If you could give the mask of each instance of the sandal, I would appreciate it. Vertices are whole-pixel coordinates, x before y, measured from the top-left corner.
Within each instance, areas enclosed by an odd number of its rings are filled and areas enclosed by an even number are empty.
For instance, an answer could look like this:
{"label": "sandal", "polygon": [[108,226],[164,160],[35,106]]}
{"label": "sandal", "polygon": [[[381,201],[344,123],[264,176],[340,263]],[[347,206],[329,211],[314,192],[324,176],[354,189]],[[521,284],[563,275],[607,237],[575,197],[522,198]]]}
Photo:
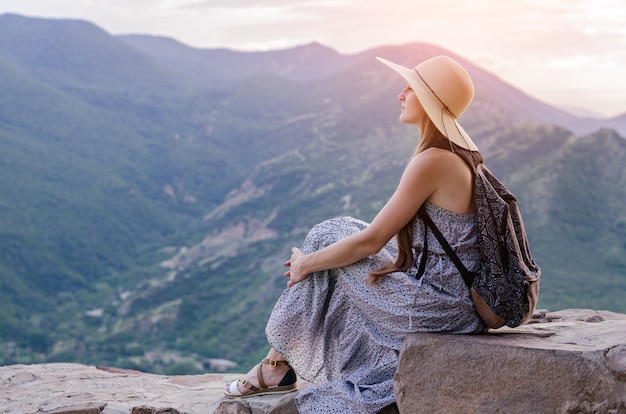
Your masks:
{"label": "sandal", "polygon": [[[225,396],[229,398],[243,398],[271,394],[276,394],[292,392],[297,390],[297,378],[294,370],[290,366],[288,362],[283,360],[278,360],[264,359],[261,363],[257,365],[257,377],[260,388],[255,387],[245,378],[240,378],[230,384],[228,391],[224,390]],[[285,365],[291,368],[289,370],[284,376],[279,384],[275,386],[267,386],[263,379],[261,367],[264,364],[274,366]],[[241,393],[238,388],[238,384],[240,384],[245,388],[251,391],[246,393]]]}

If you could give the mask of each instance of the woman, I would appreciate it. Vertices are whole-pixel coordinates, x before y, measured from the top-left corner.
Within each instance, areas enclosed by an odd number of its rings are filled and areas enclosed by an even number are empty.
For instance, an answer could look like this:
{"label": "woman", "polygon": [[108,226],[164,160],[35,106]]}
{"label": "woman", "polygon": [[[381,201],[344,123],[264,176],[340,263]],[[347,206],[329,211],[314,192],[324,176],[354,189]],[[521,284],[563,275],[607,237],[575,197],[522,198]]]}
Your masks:
{"label": "woman", "polygon": [[300,392],[296,401],[300,413],[375,413],[394,402],[393,381],[399,350],[406,335],[411,332],[477,333],[484,330],[484,324],[476,313],[462,278],[431,232],[427,233],[428,252],[423,269],[419,269],[424,248],[424,224],[416,214],[422,205],[470,271],[476,271],[479,265],[476,217],[473,210],[473,177],[470,169],[456,152],[477,151],[477,147],[456,121],[473,99],[473,85],[467,72],[456,62],[444,55],[427,60],[411,69],[377,58],[402,76],[408,84],[398,97],[401,103],[400,121],[417,126],[421,133],[420,141],[402,176],[396,191],[370,224],[348,217],[329,220],[314,226],[307,236],[301,250],[293,247],[286,274],[288,287],[277,302],[266,328],[266,334],[272,347],[264,360],[246,375],[228,386],[224,394],[232,398],[295,390],[296,374],[317,385]]}

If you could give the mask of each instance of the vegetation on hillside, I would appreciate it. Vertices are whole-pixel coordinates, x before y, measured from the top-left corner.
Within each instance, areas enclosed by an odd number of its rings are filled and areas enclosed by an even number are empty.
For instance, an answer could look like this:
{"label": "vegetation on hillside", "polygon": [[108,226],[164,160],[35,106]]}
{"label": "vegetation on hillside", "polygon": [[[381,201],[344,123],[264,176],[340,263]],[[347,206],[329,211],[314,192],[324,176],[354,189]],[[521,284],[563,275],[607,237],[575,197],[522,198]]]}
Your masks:
{"label": "vegetation on hillside", "polygon": [[[159,55],[159,42],[136,47],[127,39],[114,38],[89,23],[32,19],[6,15],[0,17],[0,190],[0,364],[63,361],[113,365],[160,373],[191,373],[217,369],[216,360],[229,359],[247,367],[266,353],[263,328],[270,310],[285,286],[283,265],[291,246],[300,244],[309,228],[320,220],[344,214],[370,221],[393,191],[418,139],[417,130],[397,123],[397,95],[402,83],[371,59],[372,52],[346,58],[312,44],[312,59],[321,54],[330,61],[314,60],[321,77],[311,71],[302,83],[289,74],[271,72],[273,59],[305,65],[303,50],[241,56],[248,62],[258,58],[263,71],[220,70],[212,79],[187,66],[203,61],[210,75],[214,55],[170,45],[170,59]],[[534,256],[542,268],[540,307],[553,309],[585,307],[625,312],[626,272],[626,174],[621,166],[626,156],[626,139],[609,129],[578,136],[567,127],[532,122],[532,113],[546,113],[546,107],[475,68],[478,92],[471,111],[461,120],[483,150],[488,165],[519,197]],[[406,50],[422,54],[445,53],[431,45],[408,45]],[[390,57],[402,50],[391,48],[375,52]],[[171,56],[187,56],[177,62]]]}

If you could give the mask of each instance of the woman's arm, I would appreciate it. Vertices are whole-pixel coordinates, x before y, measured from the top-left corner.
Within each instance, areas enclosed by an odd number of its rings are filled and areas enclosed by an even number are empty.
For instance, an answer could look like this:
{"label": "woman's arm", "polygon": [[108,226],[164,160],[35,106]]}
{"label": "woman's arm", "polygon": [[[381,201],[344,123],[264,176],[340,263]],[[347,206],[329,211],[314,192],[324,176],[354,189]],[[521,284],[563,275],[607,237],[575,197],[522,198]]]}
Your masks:
{"label": "woman's arm", "polygon": [[390,199],[376,216],[372,222],[365,230],[337,242],[311,254],[305,255],[297,248],[292,248],[292,255],[290,260],[284,264],[290,268],[284,275],[289,278],[288,287],[302,280],[312,273],[319,271],[346,266],[354,263],[378,251],[414,217],[422,203],[443,186],[449,178],[449,162],[455,161],[447,155],[459,158],[448,151],[436,148],[432,148],[418,154],[410,161],[403,174],[396,190]]}

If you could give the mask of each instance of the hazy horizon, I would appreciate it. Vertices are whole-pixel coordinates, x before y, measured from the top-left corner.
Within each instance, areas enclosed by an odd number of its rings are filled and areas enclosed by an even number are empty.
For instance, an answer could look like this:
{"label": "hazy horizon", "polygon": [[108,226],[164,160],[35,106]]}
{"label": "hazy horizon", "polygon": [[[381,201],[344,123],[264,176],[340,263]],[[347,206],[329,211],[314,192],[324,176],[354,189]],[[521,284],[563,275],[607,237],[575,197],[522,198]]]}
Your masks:
{"label": "hazy horizon", "polygon": [[51,3],[38,0],[0,0],[0,13],[14,13],[32,17],[80,19],[90,21],[112,34],[146,34],[170,37],[195,48],[226,48],[243,51],[284,49],[317,41],[343,54],[350,54],[385,45],[399,45],[415,42],[429,43],[449,50],[494,73],[510,84],[545,102],[561,108],[576,108],[609,117],[626,114],[626,3],[600,0],[528,0],[524,2],[503,2],[496,0],[440,1],[435,4],[421,0],[393,0],[383,3],[372,0],[167,0],[140,0],[129,2],[122,0],[59,0]]}

